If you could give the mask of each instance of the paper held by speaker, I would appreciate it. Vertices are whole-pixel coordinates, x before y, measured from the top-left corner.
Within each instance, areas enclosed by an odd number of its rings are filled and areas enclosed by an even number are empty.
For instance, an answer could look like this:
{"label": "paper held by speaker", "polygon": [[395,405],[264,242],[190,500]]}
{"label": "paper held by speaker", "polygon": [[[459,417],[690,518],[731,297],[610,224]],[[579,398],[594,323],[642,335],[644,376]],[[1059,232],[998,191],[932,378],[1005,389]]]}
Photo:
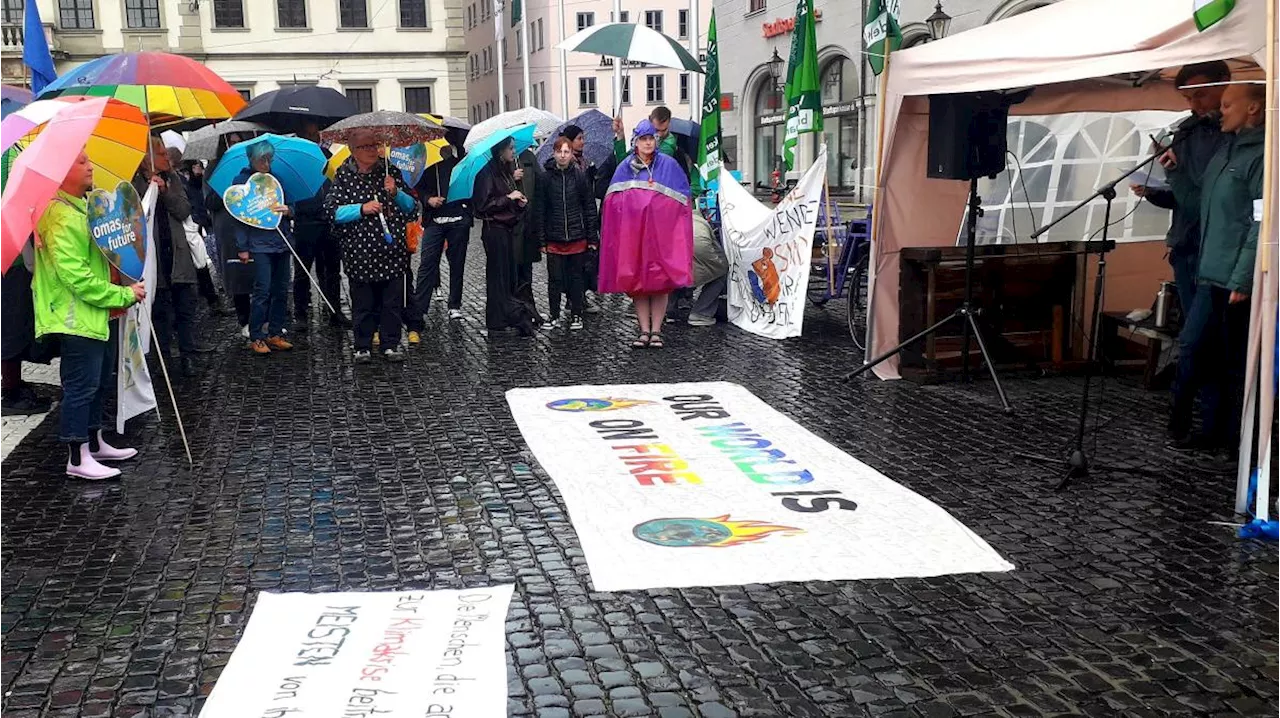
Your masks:
{"label": "paper held by speaker", "polygon": [[1016,91],[945,94],[930,95],[927,177],[942,179],[969,180],[981,177],[994,177],[1006,168],[1008,108],[1026,99],[1031,93],[1030,89]]}

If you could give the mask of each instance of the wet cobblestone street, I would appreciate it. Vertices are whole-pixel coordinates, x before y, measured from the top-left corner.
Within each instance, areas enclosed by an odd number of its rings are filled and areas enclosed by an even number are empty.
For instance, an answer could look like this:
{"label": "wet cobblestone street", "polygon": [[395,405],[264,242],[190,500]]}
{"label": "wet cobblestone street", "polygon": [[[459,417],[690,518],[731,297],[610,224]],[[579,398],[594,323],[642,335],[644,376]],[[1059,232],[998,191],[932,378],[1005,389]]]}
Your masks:
{"label": "wet cobblestone street", "polygon": [[[187,467],[166,397],[161,397],[161,417],[134,420],[130,433],[142,456],[125,465],[124,481],[94,485],[64,479],[54,413],[14,449],[3,462],[3,716],[194,716],[232,653],[259,592],[458,588],[516,583],[506,623],[510,716],[968,716],[1275,715],[1277,711],[1277,551],[1274,545],[1238,540],[1230,525],[1235,476],[1217,473],[1163,447],[1167,394],[1143,390],[1134,375],[1106,379],[1089,447],[1108,462],[1153,469],[1159,476],[1102,472],[1055,493],[1058,469],[1017,458],[1018,451],[1061,456],[1074,426],[1081,378],[1010,375],[1006,383],[1016,414],[1004,417],[989,383],[933,385],[838,380],[862,358],[845,333],[843,303],[809,311],[804,338],[777,343],[728,327],[668,326],[664,351],[632,351],[633,323],[625,300],[610,297],[582,332],[548,331],[532,339],[483,336],[483,254],[473,242],[463,321],[449,323],[443,304],[432,305],[423,342],[403,364],[352,365],[350,339],[317,319],[296,352],[255,359],[242,350],[231,319],[208,320],[207,338],[220,344],[196,377],[175,384],[196,465]],[[504,391],[519,386],[722,380],[740,384],[834,445],[945,508],[1017,567],[1012,572],[919,579],[799,583],[607,593],[594,592],[574,529],[554,484],[530,456],[505,403]],[[542,266],[535,283],[545,312]]]}

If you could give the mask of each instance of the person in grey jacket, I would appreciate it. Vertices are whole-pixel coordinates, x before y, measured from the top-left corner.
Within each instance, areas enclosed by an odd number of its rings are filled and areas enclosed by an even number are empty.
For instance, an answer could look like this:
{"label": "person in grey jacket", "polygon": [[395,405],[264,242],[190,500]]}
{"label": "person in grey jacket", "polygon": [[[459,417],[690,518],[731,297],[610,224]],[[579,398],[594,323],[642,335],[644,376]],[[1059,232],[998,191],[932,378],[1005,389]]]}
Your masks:
{"label": "person in grey jacket", "polygon": [[198,296],[198,276],[183,224],[192,212],[184,184],[171,165],[167,151],[159,137],[151,136],[151,157],[143,162],[133,180],[134,187],[140,196],[145,196],[149,185],[156,185],[158,192],[154,225],[157,262],[157,276],[153,309],[154,327],[160,350],[166,358],[170,356],[172,336],[176,334],[182,374],[190,376],[195,373],[195,354],[209,352],[209,348],[198,345],[196,339]]}
{"label": "person in grey jacket", "polygon": [[1219,108],[1225,85],[1198,87],[1194,86],[1229,81],[1231,72],[1224,61],[1214,61],[1183,66],[1177,75],[1176,84],[1192,112],[1191,116],[1179,123],[1171,141],[1171,149],[1158,159],[1168,175],[1169,189],[1148,188],[1140,184],[1131,185],[1132,191],[1160,208],[1172,210],[1172,219],[1166,240],[1180,305],[1184,316],[1190,311],[1196,291],[1197,273],[1201,242],[1200,209],[1200,186],[1206,167],[1225,139],[1220,129]]}

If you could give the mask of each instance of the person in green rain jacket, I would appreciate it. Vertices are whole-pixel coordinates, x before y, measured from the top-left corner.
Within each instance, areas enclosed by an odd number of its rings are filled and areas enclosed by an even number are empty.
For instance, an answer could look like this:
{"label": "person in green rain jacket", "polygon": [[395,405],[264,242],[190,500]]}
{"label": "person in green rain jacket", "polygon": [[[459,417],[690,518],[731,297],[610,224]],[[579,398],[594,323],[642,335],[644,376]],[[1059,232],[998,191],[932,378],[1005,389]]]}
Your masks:
{"label": "person in green rain jacket", "polygon": [[116,362],[110,329],[110,311],[130,306],[146,297],[143,285],[117,286],[111,282],[111,270],[106,258],[90,236],[85,196],[92,186],[93,166],[82,151],[37,224],[36,263],[32,287],[37,337],[59,334],[61,350],[60,375],[63,391],[58,439],[68,445],[67,475],[82,479],[99,480],[119,476],[120,471],[98,462],[128,459],[137,454],[135,449],[114,447],[106,442],[102,432],[103,400]]}
{"label": "person in green rain jacket", "polygon": [[[1260,225],[1256,213],[1262,194],[1265,103],[1265,86],[1260,84],[1231,84],[1222,97],[1222,132],[1228,137],[1209,162],[1201,182],[1200,212],[1201,244],[1197,274],[1199,284],[1179,337],[1179,356],[1170,429],[1173,449],[1215,451],[1231,456],[1238,441],[1240,406],[1243,392],[1250,300]],[[1199,393],[1202,406],[1202,428],[1199,436],[1191,433],[1195,396]]]}

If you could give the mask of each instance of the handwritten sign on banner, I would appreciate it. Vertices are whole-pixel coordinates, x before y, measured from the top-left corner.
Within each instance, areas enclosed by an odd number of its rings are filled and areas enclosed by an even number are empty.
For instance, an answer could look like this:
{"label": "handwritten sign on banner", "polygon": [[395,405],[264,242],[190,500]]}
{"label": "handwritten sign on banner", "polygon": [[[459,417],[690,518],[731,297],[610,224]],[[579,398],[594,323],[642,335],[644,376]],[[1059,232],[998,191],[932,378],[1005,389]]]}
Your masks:
{"label": "handwritten sign on banner", "polygon": [[345,715],[428,718],[496,717],[506,715],[505,621],[513,587],[506,585],[480,589],[367,593],[261,593],[244,634],[199,716],[203,718],[326,718]]}

